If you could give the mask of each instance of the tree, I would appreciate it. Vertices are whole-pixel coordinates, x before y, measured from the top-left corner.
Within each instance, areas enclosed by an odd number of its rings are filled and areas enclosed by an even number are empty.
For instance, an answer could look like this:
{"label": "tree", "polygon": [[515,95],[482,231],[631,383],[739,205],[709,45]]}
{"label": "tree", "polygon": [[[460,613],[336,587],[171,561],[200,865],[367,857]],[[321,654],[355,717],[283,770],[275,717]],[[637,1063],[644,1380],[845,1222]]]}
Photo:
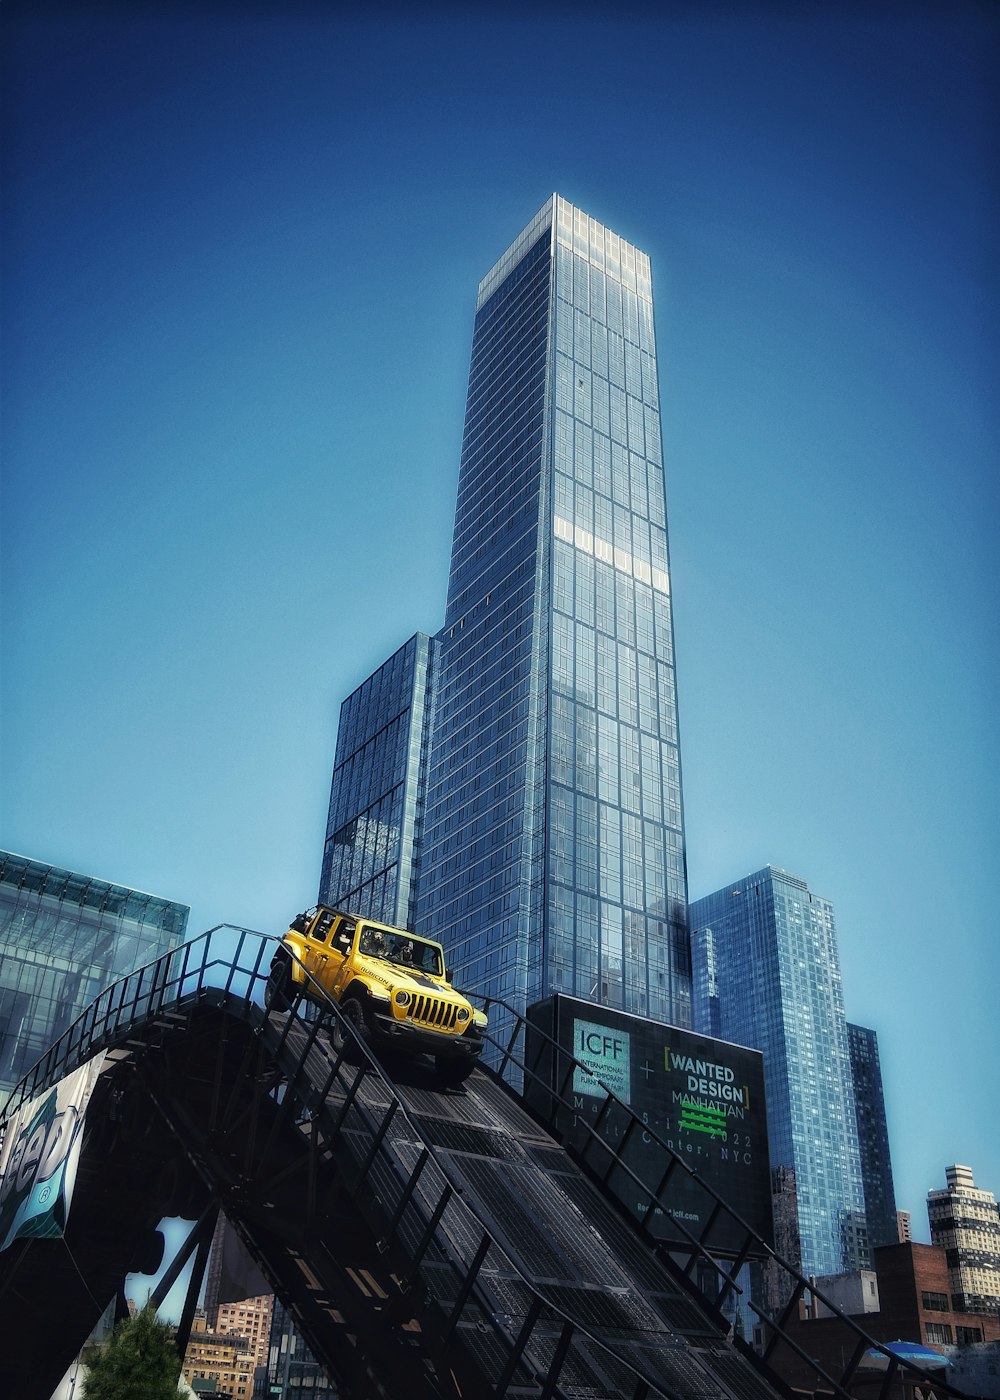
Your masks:
{"label": "tree", "polygon": [[83,1389],[84,1400],[176,1400],[181,1363],[168,1325],[158,1320],[154,1309],[147,1306],[133,1318],[126,1318],[117,1326],[108,1344],[89,1360],[89,1371]]}

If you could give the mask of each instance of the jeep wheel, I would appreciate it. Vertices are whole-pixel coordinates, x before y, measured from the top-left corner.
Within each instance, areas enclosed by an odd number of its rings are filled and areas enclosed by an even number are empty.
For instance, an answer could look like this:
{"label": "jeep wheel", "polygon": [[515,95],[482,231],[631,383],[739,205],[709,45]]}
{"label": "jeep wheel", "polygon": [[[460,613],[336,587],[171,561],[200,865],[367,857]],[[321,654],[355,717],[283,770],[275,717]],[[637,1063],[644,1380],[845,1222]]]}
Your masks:
{"label": "jeep wheel", "polygon": [[[370,1042],[370,1038],[361,1001],[355,995],[340,1004],[339,1008],[343,1017],[355,1031],[359,1040],[366,1045]],[[342,1022],[339,1018],[333,1018],[333,1039],[334,1047],[338,1052],[344,1049],[346,1058],[353,1063],[358,1063],[363,1058],[353,1037],[346,1032]]]}
{"label": "jeep wheel", "polygon": [[435,1062],[439,1077],[446,1087],[458,1087],[466,1081],[474,1069],[474,1061],[471,1056],[460,1058],[437,1056]]}
{"label": "jeep wheel", "polygon": [[286,1012],[291,1008],[292,990],[291,968],[286,957],[278,957],[272,963],[264,992],[264,1004],[267,1011]]}

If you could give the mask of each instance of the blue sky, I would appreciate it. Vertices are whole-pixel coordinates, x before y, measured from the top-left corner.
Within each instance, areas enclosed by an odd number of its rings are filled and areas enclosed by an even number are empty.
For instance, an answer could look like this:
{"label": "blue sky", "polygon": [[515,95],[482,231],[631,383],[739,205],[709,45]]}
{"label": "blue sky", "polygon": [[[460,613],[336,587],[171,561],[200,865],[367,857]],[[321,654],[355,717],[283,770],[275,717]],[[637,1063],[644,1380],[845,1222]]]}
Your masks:
{"label": "blue sky", "polygon": [[191,904],[191,932],[225,921],[278,933],[317,888],[339,701],[415,630],[435,631],[443,615],[476,282],[554,189],[651,254],[662,383],[691,896],[698,897],[769,862],[802,876],[836,907],[848,1016],[879,1031],[898,1200],[926,1239],[925,1195],[957,1160],[1000,1194],[994,880],[997,838],[996,504],[997,18],[986,6],[689,5],[598,14],[566,5],[493,15],[453,5],[409,20],[401,10],[306,6],[6,6],[4,254],[1,845]]}

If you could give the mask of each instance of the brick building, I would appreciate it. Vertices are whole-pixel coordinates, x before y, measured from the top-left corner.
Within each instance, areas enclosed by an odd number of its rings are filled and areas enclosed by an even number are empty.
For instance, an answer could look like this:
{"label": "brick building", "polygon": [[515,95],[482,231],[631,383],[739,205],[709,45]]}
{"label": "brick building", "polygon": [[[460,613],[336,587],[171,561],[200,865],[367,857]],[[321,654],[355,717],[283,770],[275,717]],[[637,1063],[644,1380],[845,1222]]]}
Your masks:
{"label": "brick building", "polygon": [[946,1251],[941,1247],[910,1242],[876,1250],[876,1268],[879,1284],[880,1316],[888,1325],[887,1337],[919,1341],[934,1347],[951,1344],[964,1345],[976,1342],[1000,1340],[1000,1317],[956,1310],[949,1286],[949,1269]]}
{"label": "brick building", "polygon": [[[902,1242],[874,1250],[874,1266],[877,1279],[879,1310],[853,1316],[853,1320],[875,1341],[887,1342],[899,1340],[919,1342],[937,1351],[955,1343],[960,1346],[1000,1341],[1000,1317],[954,1310],[950,1292],[948,1260],[943,1247]],[[837,1316],[802,1318],[788,1325],[791,1337],[816,1361],[837,1371],[854,1349],[855,1336]],[[783,1377],[792,1387],[809,1385],[810,1372],[786,1351],[778,1367]],[[863,1398],[872,1394],[872,1378],[859,1375],[851,1392]],[[824,1292],[822,1279],[817,1279],[817,1287]]]}

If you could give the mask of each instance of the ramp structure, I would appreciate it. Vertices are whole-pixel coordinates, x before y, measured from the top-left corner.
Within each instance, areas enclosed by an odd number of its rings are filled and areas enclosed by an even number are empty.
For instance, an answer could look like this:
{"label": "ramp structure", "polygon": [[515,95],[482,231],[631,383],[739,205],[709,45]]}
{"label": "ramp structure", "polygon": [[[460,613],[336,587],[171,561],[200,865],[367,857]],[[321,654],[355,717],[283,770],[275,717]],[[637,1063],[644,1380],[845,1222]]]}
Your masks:
{"label": "ramp structure", "polygon": [[[7,1388],[24,1400],[47,1400],[129,1271],[154,1267],[149,1242],[161,1217],[177,1213],[199,1221],[194,1238],[204,1255],[216,1213],[224,1211],[346,1400],[487,1400],[504,1396],[559,1400],[766,1400],[791,1395],[772,1367],[786,1339],[780,1319],[764,1319],[770,1340],[762,1358],[736,1337],[726,1311],[744,1258],[774,1254],[749,1230],[739,1259],[721,1264],[701,1246],[726,1204],[713,1196],[699,1239],[679,1223],[687,1247],[665,1249],[646,1227],[657,1211],[670,1211],[671,1177],[691,1170],[665,1143],[658,1182],[641,1181],[628,1165],[627,1141],[644,1127],[611,1092],[582,1146],[561,1144],[545,1119],[584,1068],[553,1043],[540,1042],[548,1070],[543,1085],[526,1059],[526,1024],[512,1009],[494,1004],[491,1060],[458,1091],[442,1088],[428,1062],[378,1063],[331,1002],[321,1014],[298,999],[286,1013],[264,1011],[263,988],[275,940],[244,930],[219,928],[133,974],[102,995],[25,1078],[0,1114],[0,1133],[18,1108],[102,1051],[105,1057],[87,1113],[74,1199],[64,1238],[17,1241],[0,1256],[0,1300]],[[836,1378],[814,1368],[817,1389],[844,1398],[871,1339],[858,1330],[856,1351]],[[618,1204],[623,1179],[650,1204],[638,1221]],[[816,1290],[790,1268],[788,1317]],[[885,1396],[904,1363],[886,1351]],[[189,1327],[193,1293],[180,1329]]]}

